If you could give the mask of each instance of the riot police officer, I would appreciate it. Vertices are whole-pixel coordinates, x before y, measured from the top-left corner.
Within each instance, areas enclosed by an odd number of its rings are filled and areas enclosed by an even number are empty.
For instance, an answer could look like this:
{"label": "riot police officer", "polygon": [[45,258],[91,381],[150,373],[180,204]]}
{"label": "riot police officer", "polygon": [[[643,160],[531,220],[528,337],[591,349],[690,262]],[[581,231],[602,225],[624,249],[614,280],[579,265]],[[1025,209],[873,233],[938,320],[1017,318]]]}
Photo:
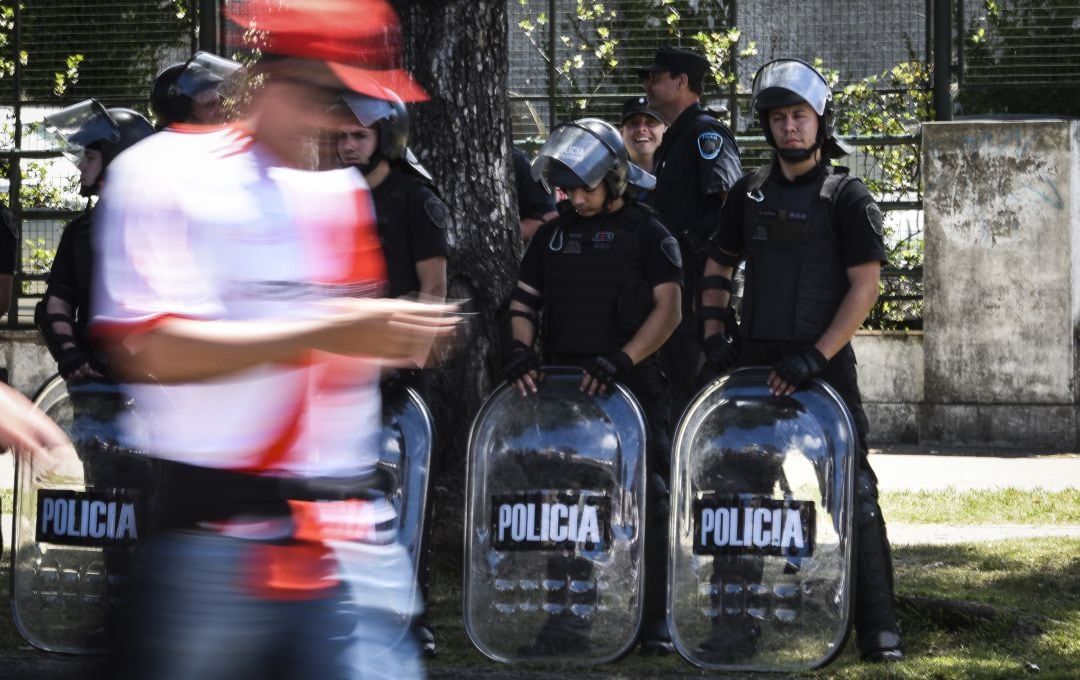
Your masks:
{"label": "riot police officer", "polygon": [[[877,497],[877,481],[866,459],[868,420],[863,411],[851,339],[877,300],[881,262],[886,261],[882,214],[865,185],[842,168],[831,165],[830,160],[846,151],[832,135],[834,112],[830,89],[824,78],[809,65],[793,59],[780,59],[764,65],[755,76],[752,103],[768,143],[776,150],[771,164],[743,178],[732,188],[715,235],[711,238],[704,279],[701,283],[706,357],[712,368],[722,372],[739,365],[764,364],[774,367],[767,381],[773,395],[789,395],[811,377],[818,377],[836,388],[854,417],[859,441],[856,487],[856,571],[855,624],[861,656],[874,662],[903,659],[902,644],[892,604],[893,592],[891,554]],[[739,323],[728,306],[731,274],[741,259],[746,262],[744,299]]]}
{"label": "riot police officer", "polygon": [[9,309],[17,261],[18,231],[13,215],[4,203],[0,201],[0,319],[4,318]]}
{"label": "riot police officer", "polygon": [[540,183],[531,178],[531,162],[524,152],[512,146],[512,163],[518,202],[519,222],[522,240],[527,243],[540,225],[557,216],[554,196]]}
{"label": "riot police officer", "polygon": [[[504,358],[505,375],[524,396],[536,392],[543,363],[577,366],[584,370],[581,389],[590,394],[607,392],[616,381],[625,385],[641,403],[650,427],[650,522],[648,526],[643,651],[660,651],[670,648],[665,612],[666,480],[668,467],[668,387],[655,354],[680,322],[682,263],[677,243],[651,209],[629,197],[630,186],[649,187],[652,177],[630,162],[619,132],[610,124],[592,117],[556,127],[533,163],[533,176],[564,191],[570,198],[559,205],[559,217],[539,227],[524,256],[509,310],[514,342]],[[539,352],[533,347],[539,336],[543,348]],[[538,317],[543,312],[543,329],[538,329]]]}
{"label": "riot police officer", "polygon": [[[446,230],[450,220],[449,210],[435,191],[432,176],[408,148],[409,118],[406,106],[394,92],[383,89],[384,96],[380,98],[354,92],[345,94],[332,109],[336,129],[335,152],[340,166],[359,168],[370,186],[378,232],[386,259],[389,297],[417,294],[426,300],[443,301],[447,291],[446,266],[448,250]],[[412,386],[426,396],[426,376],[416,371],[391,370],[385,373],[382,388],[385,400],[390,391]],[[420,584],[426,603],[430,584],[430,520],[425,518],[418,555]],[[437,653],[435,634],[425,613],[414,622],[414,631],[425,655],[431,657]]]}
{"label": "riot police officer", "polygon": [[178,123],[187,123],[205,125],[216,125],[224,122],[226,117],[220,87],[241,68],[239,63],[207,52],[200,51],[187,61],[171,65],[162,71],[155,80],[150,94],[150,106],[159,130]]}
{"label": "riot police officer", "polygon": [[677,419],[696,388],[703,361],[696,318],[693,309],[693,284],[699,273],[699,257],[707,239],[716,228],[725,195],[742,173],[739,151],[731,131],[699,103],[709,65],[703,57],[693,51],[663,46],[656,53],[652,63],[637,70],[644,81],[650,107],[664,118],[669,126],[654,157],[656,186],[649,199],[662,221],[678,239],[682,252],[686,293],[683,298],[683,319],[681,325],[661,351],[660,360],[671,383],[671,410],[673,422]]}
{"label": "riot police officer", "polygon": [[[91,305],[93,208],[89,208],[64,228],[48,278],[45,295],[35,309],[35,322],[64,379],[99,380],[106,378],[107,370],[102,354],[91,347],[86,333]],[[103,186],[105,171],[111,161],[121,152],[152,133],[153,127],[141,114],[126,108],[106,108],[91,98],[46,117],[45,121],[67,144],[80,172],[80,194],[88,198],[98,195]]]}
{"label": "riot police officer", "polygon": [[[118,387],[112,380],[105,352],[89,341],[88,326],[94,306],[93,300],[95,207],[90,207],[64,228],[48,278],[44,297],[35,308],[35,323],[67,386],[73,414],[71,436],[83,465],[86,483],[100,490],[125,489],[147,494],[153,483],[153,472],[146,461],[116,455],[112,432],[125,405]],[[75,161],[80,173],[80,194],[88,199],[99,194],[104,186],[106,169],[119,154],[154,132],[150,122],[140,114],[127,108],[106,108],[91,98],[45,117],[46,124],[67,146],[66,151]],[[133,562],[129,546],[113,545],[102,548],[107,573],[107,594],[111,604],[124,598]],[[105,632],[111,631],[113,613],[110,609]]]}
{"label": "riot police officer", "polygon": [[390,298],[416,292],[425,298],[441,300],[446,296],[446,263],[448,251],[446,230],[451,218],[448,208],[435,191],[432,176],[419,162],[408,147],[409,117],[406,107],[398,96],[389,90],[384,90],[384,99],[357,93],[345,94],[334,111],[337,122],[336,152],[341,165],[356,167],[363,173],[372,191],[379,233],[387,263]]}

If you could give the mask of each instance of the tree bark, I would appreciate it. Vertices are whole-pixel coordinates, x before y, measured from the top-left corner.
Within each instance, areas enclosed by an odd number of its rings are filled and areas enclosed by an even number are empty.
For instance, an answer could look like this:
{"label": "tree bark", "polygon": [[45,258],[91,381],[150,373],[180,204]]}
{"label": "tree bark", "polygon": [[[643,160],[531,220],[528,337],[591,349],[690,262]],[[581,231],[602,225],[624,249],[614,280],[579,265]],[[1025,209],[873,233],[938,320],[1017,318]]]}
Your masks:
{"label": "tree bark", "polygon": [[392,0],[402,20],[405,66],[430,94],[431,100],[410,106],[411,129],[409,146],[435,177],[437,185],[455,220],[448,230],[450,253],[448,261],[449,297],[468,300],[467,309],[471,313],[456,356],[435,374],[429,400],[439,428],[438,469],[456,479],[463,468],[469,426],[499,374],[500,341],[497,317],[499,308],[515,283],[521,247],[510,158],[510,121],[507,91],[508,66],[507,23],[504,0]]}

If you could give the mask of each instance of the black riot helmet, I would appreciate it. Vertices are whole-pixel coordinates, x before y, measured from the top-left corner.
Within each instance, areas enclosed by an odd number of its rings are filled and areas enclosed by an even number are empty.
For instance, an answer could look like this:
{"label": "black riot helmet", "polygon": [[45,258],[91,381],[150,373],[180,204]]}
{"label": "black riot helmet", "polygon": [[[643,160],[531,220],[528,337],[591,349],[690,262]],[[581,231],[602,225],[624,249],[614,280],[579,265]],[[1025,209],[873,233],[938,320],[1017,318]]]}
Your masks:
{"label": "black riot helmet", "polygon": [[[137,112],[126,108],[111,108],[107,110],[95,99],[88,99],[46,116],[44,121],[50,131],[62,140],[64,154],[77,166],[85,149],[97,149],[102,153],[102,170],[124,150],[153,133],[153,128],[147,119]],[[90,192],[95,194],[100,184],[100,177],[97,184]]]}
{"label": "black riot helmet", "polygon": [[391,161],[402,159],[405,155],[409,134],[409,116],[404,103],[395,93],[384,89],[385,98],[377,98],[358,93],[350,93],[343,95],[341,99],[357,121],[365,127],[377,129],[379,138],[376,154],[381,158]]}
{"label": "black riot helmet", "polygon": [[366,128],[376,129],[378,136],[378,142],[374,155],[359,169],[366,174],[375,168],[382,159],[410,171],[430,184],[433,180],[432,175],[420,162],[408,146],[409,132],[409,115],[405,104],[397,94],[386,88],[378,87],[384,96],[376,97],[354,92],[343,95],[333,110],[335,114],[354,119]]}
{"label": "black riot helmet", "polygon": [[[754,78],[751,99],[751,106],[757,114],[759,122],[767,142],[786,160],[798,162],[810,157],[820,147],[829,155],[841,156],[848,152],[847,147],[833,137],[834,110],[832,92],[824,76],[807,63],[794,59],[779,59],[767,63],[759,69]],[[819,126],[815,144],[809,149],[779,149],[769,127],[768,112],[775,108],[795,105],[806,102],[817,114]]]}
{"label": "black riot helmet", "polygon": [[585,187],[594,188],[604,181],[609,191],[609,200],[622,196],[630,184],[648,190],[655,186],[655,177],[631,162],[620,133],[608,122],[595,118],[586,118],[557,126],[539,151],[532,165],[532,178],[542,183],[549,192],[555,187],[566,189]]}
{"label": "black riot helmet", "polygon": [[170,65],[155,78],[150,97],[150,106],[160,129],[172,124],[186,122],[191,117],[193,100],[198,95],[211,88],[218,89],[240,69],[240,63],[207,52],[199,51],[187,62]]}

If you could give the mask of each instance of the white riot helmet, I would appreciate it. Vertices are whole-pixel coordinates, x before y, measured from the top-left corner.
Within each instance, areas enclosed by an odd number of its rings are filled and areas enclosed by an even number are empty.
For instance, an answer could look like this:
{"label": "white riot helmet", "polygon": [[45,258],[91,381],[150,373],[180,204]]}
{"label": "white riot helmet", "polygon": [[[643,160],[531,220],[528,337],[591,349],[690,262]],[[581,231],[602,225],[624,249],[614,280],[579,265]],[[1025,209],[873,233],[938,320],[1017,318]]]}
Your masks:
{"label": "white riot helmet", "polygon": [[[818,148],[826,149],[831,156],[841,156],[851,151],[832,136],[835,112],[831,90],[824,76],[807,63],[794,59],[779,59],[766,63],[755,75],[752,88],[751,107],[755,111],[767,142],[786,160],[797,161],[810,157]],[[814,145],[808,149],[779,149],[769,126],[768,112],[772,109],[806,102],[814,110],[818,117],[819,124],[818,135]]]}

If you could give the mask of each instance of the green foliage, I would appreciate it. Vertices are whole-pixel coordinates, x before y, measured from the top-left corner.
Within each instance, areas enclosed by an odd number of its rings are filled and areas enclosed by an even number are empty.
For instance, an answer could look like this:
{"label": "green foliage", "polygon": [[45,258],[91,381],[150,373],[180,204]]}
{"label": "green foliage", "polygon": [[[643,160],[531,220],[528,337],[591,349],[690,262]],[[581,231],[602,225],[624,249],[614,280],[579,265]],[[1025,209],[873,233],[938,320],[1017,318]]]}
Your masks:
{"label": "green foliage", "polygon": [[[921,122],[933,117],[930,69],[924,62],[914,60],[897,64],[883,73],[838,88],[839,72],[828,68],[819,60],[815,60],[815,67],[822,72],[833,88],[837,112],[835,127],[837,136],[853,138],[871,136],[900,139],[907,137],[913,141],[860,146],[858,151],[873,160],[874,171],[861,177],[878,200],[913,200],[920,195],[920,148],[914,137],[919,133]],[[886,218],[884,239],[889,247],[887,264],[883,272],[879,302],[867,319],[865,327],[884,330],[911,329],[921,328],[923,309],[921,281],[924,243],[921,231],[912,232],[898,239],[895,225]]]}
{"label": "green foliage", "polygon": [[[65,0],[47,3],[24,1],[20,7],[21,44],[27,55],[22,74],[20,98],[25,101],[72,103],[92,97],[111,102],[143,105],[148,95],[150,85],[161,68],[162,62],[175,53],[190,50],[192,31],[196,17],[194,0],[119,0],[104,4],[93,0]],[[10,44],[13,25],[11,19],[14,0],[0,0],[0,32]],[[11,72],[10,65],[0,63],[0,72]]]}
{"label": "green foliage", "polygon": [[[712,66],[713,85],[726,92],[735,82],[733,65],[735,57],[755,53],[755,45],[741,46],[741,32],[727,26],[728,9],[725,2],[702,3],[691,0],[630,0],[618,3],[618,10],[611,3],[582,0],[561,0],[557,26],[552,26],[547,0],[517,0],[525,15],[516,26],[544,60],[552,65],[557,78],[556,88],[560,98],[557,119],[573,118],[588,110],[595,111],[598,97],[641,91],[641,83],[633,69],[637,61],[651,56],[656,47],[667,44],[696,49],[704,54]],[[694,26],[707,24],[719,26],[718,31],[687,33],[682,29],[692,17]],[[549,32],[555,30],[555,54],[549,54]]]}

